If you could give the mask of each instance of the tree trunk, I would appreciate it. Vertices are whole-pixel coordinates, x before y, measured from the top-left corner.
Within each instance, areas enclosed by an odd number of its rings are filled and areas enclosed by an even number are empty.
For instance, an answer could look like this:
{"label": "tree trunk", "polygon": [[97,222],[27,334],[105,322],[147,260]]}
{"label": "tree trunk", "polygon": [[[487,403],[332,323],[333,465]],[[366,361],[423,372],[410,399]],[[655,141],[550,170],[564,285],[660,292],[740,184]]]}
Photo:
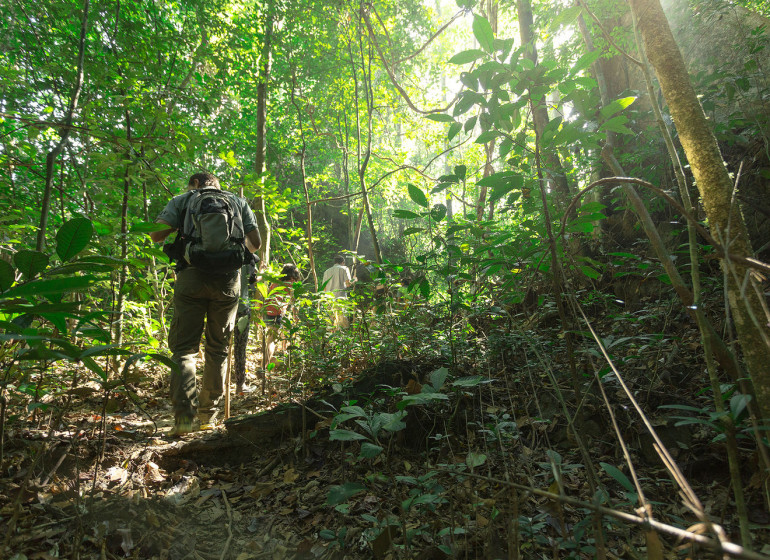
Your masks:
{"label": "tree trunk", "polygon": [[[270,75],[273,26],[274,26],[274,2],[269,0],[265,23],[265,36],[260,59],[259,80],[257,94],[257,132],[255,162],[255,171],[258,177],[263,175],[266,169],[266,123],[267,101],[267,87]],[[252,202],[258,229],[262,240],[262,244],[258,252],[263,265],[267,265],[270,260],[270,244],[271,232],[266,212],[264,197],[261,194]]]}
{"label": "tree trunk", "polygon": [[51,151],[46,155],[46,170],[44,194],[41,203],[41,214],[36,245],[36,251],[43,251],[45,247],[46,232],[53,184],[53,176],[55,161],[68,141],[75,112],[82,89],[84,74],[84,58],[90,0],[84,0],[81,24],[76,82],[74,87],[67,114],[60,133],[60,139]]}
{"label": "tree trunk", "polygon": [[[725,167],[716,141],[691,83],[682,57],[658,0],[628,0],[637,20],[647,55],[656,72],[661,88],[698,187],[713,235],[731,254],[741,257],[753,257],[744,221],[733,195],[733,184]],[[722,259],[722,266],[725,271],[728,302],[749,375],[753,382],[760,412],[764,418],[770,417],[770,368],[765,367],[770,361],[770,348],[767,343],[770,333],[761,303],[750,283],[744,294],[740,287],[749,273],[748,268]]]}
{"label": "tree trunk", "polygon": [[361,60],[363,87],[366,98],[367,122],[367,133],[366,148],[362,157],[361,148],[361,134],[357,72],[351,44],[348,45],[355,90],[355,98],[357,133],[357,155],[359,183],[361,187],[363,202],[363,210],[366,215],[372,239],[375,260],[379,265],[383,262],[372,215],[366,182],[366,171],[371,153],[372,136],[373,130],[372,126],[373,104],[373,92],[371,88],[371,53],[367,65],[363,47],[363,42],[359,20],[358,33],[359,46],[361,53]]}
{"label": "tree trunk", "polygon": [[[545,170],[553,191],[559,195],[555,199],[558,207],[563,209],[569,199],[570,193],[568,182],[561,162],[557,154],[553,149],[540,147],[543,151],[543,161],[545,165]],[[538,64],[538,56],[535,36],[533,32],[534,23],[532,9],[530,0],[516,0],[519,23],[520,37],[523,45],[527,45],[525,56],[536,65]],[[543,99],[539,100],[530,100],[534,128],[538,138],[542,137],[545,128],[549,121],[547,110]]]}

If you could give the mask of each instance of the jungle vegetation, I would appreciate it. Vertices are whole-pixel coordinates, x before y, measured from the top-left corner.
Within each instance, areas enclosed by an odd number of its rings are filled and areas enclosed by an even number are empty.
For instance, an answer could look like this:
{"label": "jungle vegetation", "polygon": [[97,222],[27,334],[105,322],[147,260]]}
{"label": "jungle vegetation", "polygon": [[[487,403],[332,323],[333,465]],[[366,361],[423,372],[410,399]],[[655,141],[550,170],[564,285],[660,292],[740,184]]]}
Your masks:
{"label": "jungle vegetation", "polygon": [[[174,271],[163,251],[148,236],[161,209],[199,169],[214,172],[226,188],[249,199],[264,240],[251,320],[250,375],[254,374],[264,326],[258,304],[283,263],[296,263],[302,271],[288,351],[262,385],[278,384],[283,401],[301,402],[327,390],[341,395],[361,377],[388,370],[370,389],[315,413],[329,421],[302,432],[298,463],[322,440],[344,465],[325,481],[322,521],[305,537],[321,548],[286,540],[296,557],[461,558],[765,558],[770,540],[770,315],[767,298],[770,251],[770,80],[767,0],[402,0],[41,0],[0,2],[0,325],[0,520],[2,557],[162,557],[88,532],[83,507],[65,518],[80,520],[49,556],[32,556],[39,540],[26,541],[37,504],[25,493],[52,492],[53,474],[82,448],[97,473],[119,414],[166,398],[169,361],[166,345]],[[319,280],[338,252],[368,270],[343,306],[352,320],[348,329],[332,329]],[[95,494],[72,470],[57,483],[79,504]],[[235,548],[234,527],[219,557],[258,558],[250,547]],[[71,415],[85,408],[94,412],[75,429]]]}

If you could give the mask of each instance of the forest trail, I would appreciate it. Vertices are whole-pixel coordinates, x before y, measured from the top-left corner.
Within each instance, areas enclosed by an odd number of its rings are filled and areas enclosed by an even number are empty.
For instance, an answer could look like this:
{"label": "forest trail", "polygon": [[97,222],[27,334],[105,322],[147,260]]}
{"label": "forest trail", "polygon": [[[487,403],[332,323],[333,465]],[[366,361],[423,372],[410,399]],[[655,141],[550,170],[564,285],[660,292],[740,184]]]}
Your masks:
{"label": "forest trail", "polygon": [[[265,558],[323,559],[332,558],[506,558],[509,546],[518,546],[531,559],[549,551],[560,557],[587,557],[588,551],[569,556],[562,546],[590,520],[585,510],[505,486],[507,479],[538,489],[590,500],[575,436],[565,425],[556,400],[524,386],[514,387],[497,373],[481,384],[459,384],[446,400],[416,403],[405,418],[406,429],[380,439],[387,451],[371,459],[356,458],[360,440],[329,441],[335,413],[344,403],[372,403],[371,419],[394,412],[397,396],[376,390],[378,386],[400,386],[399,394],[414,398],[437,371],[436,364],[391,359],[357,373],[354,394],[324,394],[306,402],[307,430],[286,429],[287,407],[297,407],[301,397],[291,392],[289,383],[273,378],[264,397],[258,387],[231,400],[232,421],[178,438],[169,436],[172,418],[161,369],[144,372],[151,381],[129,398],[126,393],[108,404],[103,461],[98,460],[101,443],[101,403],[91,395],[79,401],[51,434],[32,427],[10,433],[6,446],[6,461],[18,465],[14,476],[2,480],[2,516],[10,521],[5,543],[15,551],[14,560],[65,557],[94,558],[224,559],[241,560]],[[700,431],[676,426],[659,417],[660,433],[710,510],[724,508],[729,477],[725,459]],[[578,431],[603,469],[603,478],[621,510],[628,510],[633,500],[625,474],[611,466],[622,462],[597,403],[589,400]],[[670,500],[672,487],[649,442],[627,418],[624,433],[635,438],[633,454],[646,477],[658,481],[645,489],[660,518],[688,516],[686,509]],[[631,558],[627,551],[644,545],[644,532],[606,522],[606,545],[613,558]],[[686,331],[670,362],[685,363],[698,342]],[[483,423],[498,434],[484,442],[469,427]],[[269,433],[248,431],[255,413],[261,413],[261,425],[277,427]],[[753,507],[754,523],[767,525],[767,513]],[[503,441],[512,448],[500,455],[495,448]],[[712,558],[704,548],[697,558]],[[41,426],[49,418],[37,413]],[[411,536],[405,546],[403,531]]]}

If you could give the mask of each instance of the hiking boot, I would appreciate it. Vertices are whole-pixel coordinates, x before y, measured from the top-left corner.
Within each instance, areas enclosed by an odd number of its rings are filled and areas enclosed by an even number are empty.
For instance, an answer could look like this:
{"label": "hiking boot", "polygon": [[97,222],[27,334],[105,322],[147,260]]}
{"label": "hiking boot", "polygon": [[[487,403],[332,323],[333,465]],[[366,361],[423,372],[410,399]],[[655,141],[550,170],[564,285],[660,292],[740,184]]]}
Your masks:
{"label": "hiking boot", "polygon": [[199,420],[201,429],[206,429],[210,428],[216,424],[216,419],[218,411],[214,410],[215,411],[202,412],[198,412],[197,419]]}
{"label": "hiking boot", "polygon": [[179,437],[189,433],[193,432],[193,422],[192,418],[185,418],[177,418],[174,426],[169,434],[173,437]]}

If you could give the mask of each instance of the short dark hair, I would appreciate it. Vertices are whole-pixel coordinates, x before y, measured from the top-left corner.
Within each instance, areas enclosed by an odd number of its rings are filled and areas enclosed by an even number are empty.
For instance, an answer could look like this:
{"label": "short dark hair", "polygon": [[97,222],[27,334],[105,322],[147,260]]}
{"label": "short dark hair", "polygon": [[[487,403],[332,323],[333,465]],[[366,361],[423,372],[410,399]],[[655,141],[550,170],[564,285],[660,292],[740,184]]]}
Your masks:
{"label": "short dark hair", "polygon": [[345,258],[341,255],[337,255],[334,259],[335,264],[344,264],[345,260]]}
{"label": "short dark hair", "polygon": [[206,172],[201,172],[195,174],[191,176],[188,182],[188,186],[191,186],[197,184],[197,188],[210,187],[220,188],[220,184],[218,178],[214,175],[210,173]]}
{"label": "short dark hair", "polygon": [[298,268],[293,264],[285,264],[282,269],[281,274],[284,281],[292,280],[293,281],[298,281],[300,278],[300,274]]}

